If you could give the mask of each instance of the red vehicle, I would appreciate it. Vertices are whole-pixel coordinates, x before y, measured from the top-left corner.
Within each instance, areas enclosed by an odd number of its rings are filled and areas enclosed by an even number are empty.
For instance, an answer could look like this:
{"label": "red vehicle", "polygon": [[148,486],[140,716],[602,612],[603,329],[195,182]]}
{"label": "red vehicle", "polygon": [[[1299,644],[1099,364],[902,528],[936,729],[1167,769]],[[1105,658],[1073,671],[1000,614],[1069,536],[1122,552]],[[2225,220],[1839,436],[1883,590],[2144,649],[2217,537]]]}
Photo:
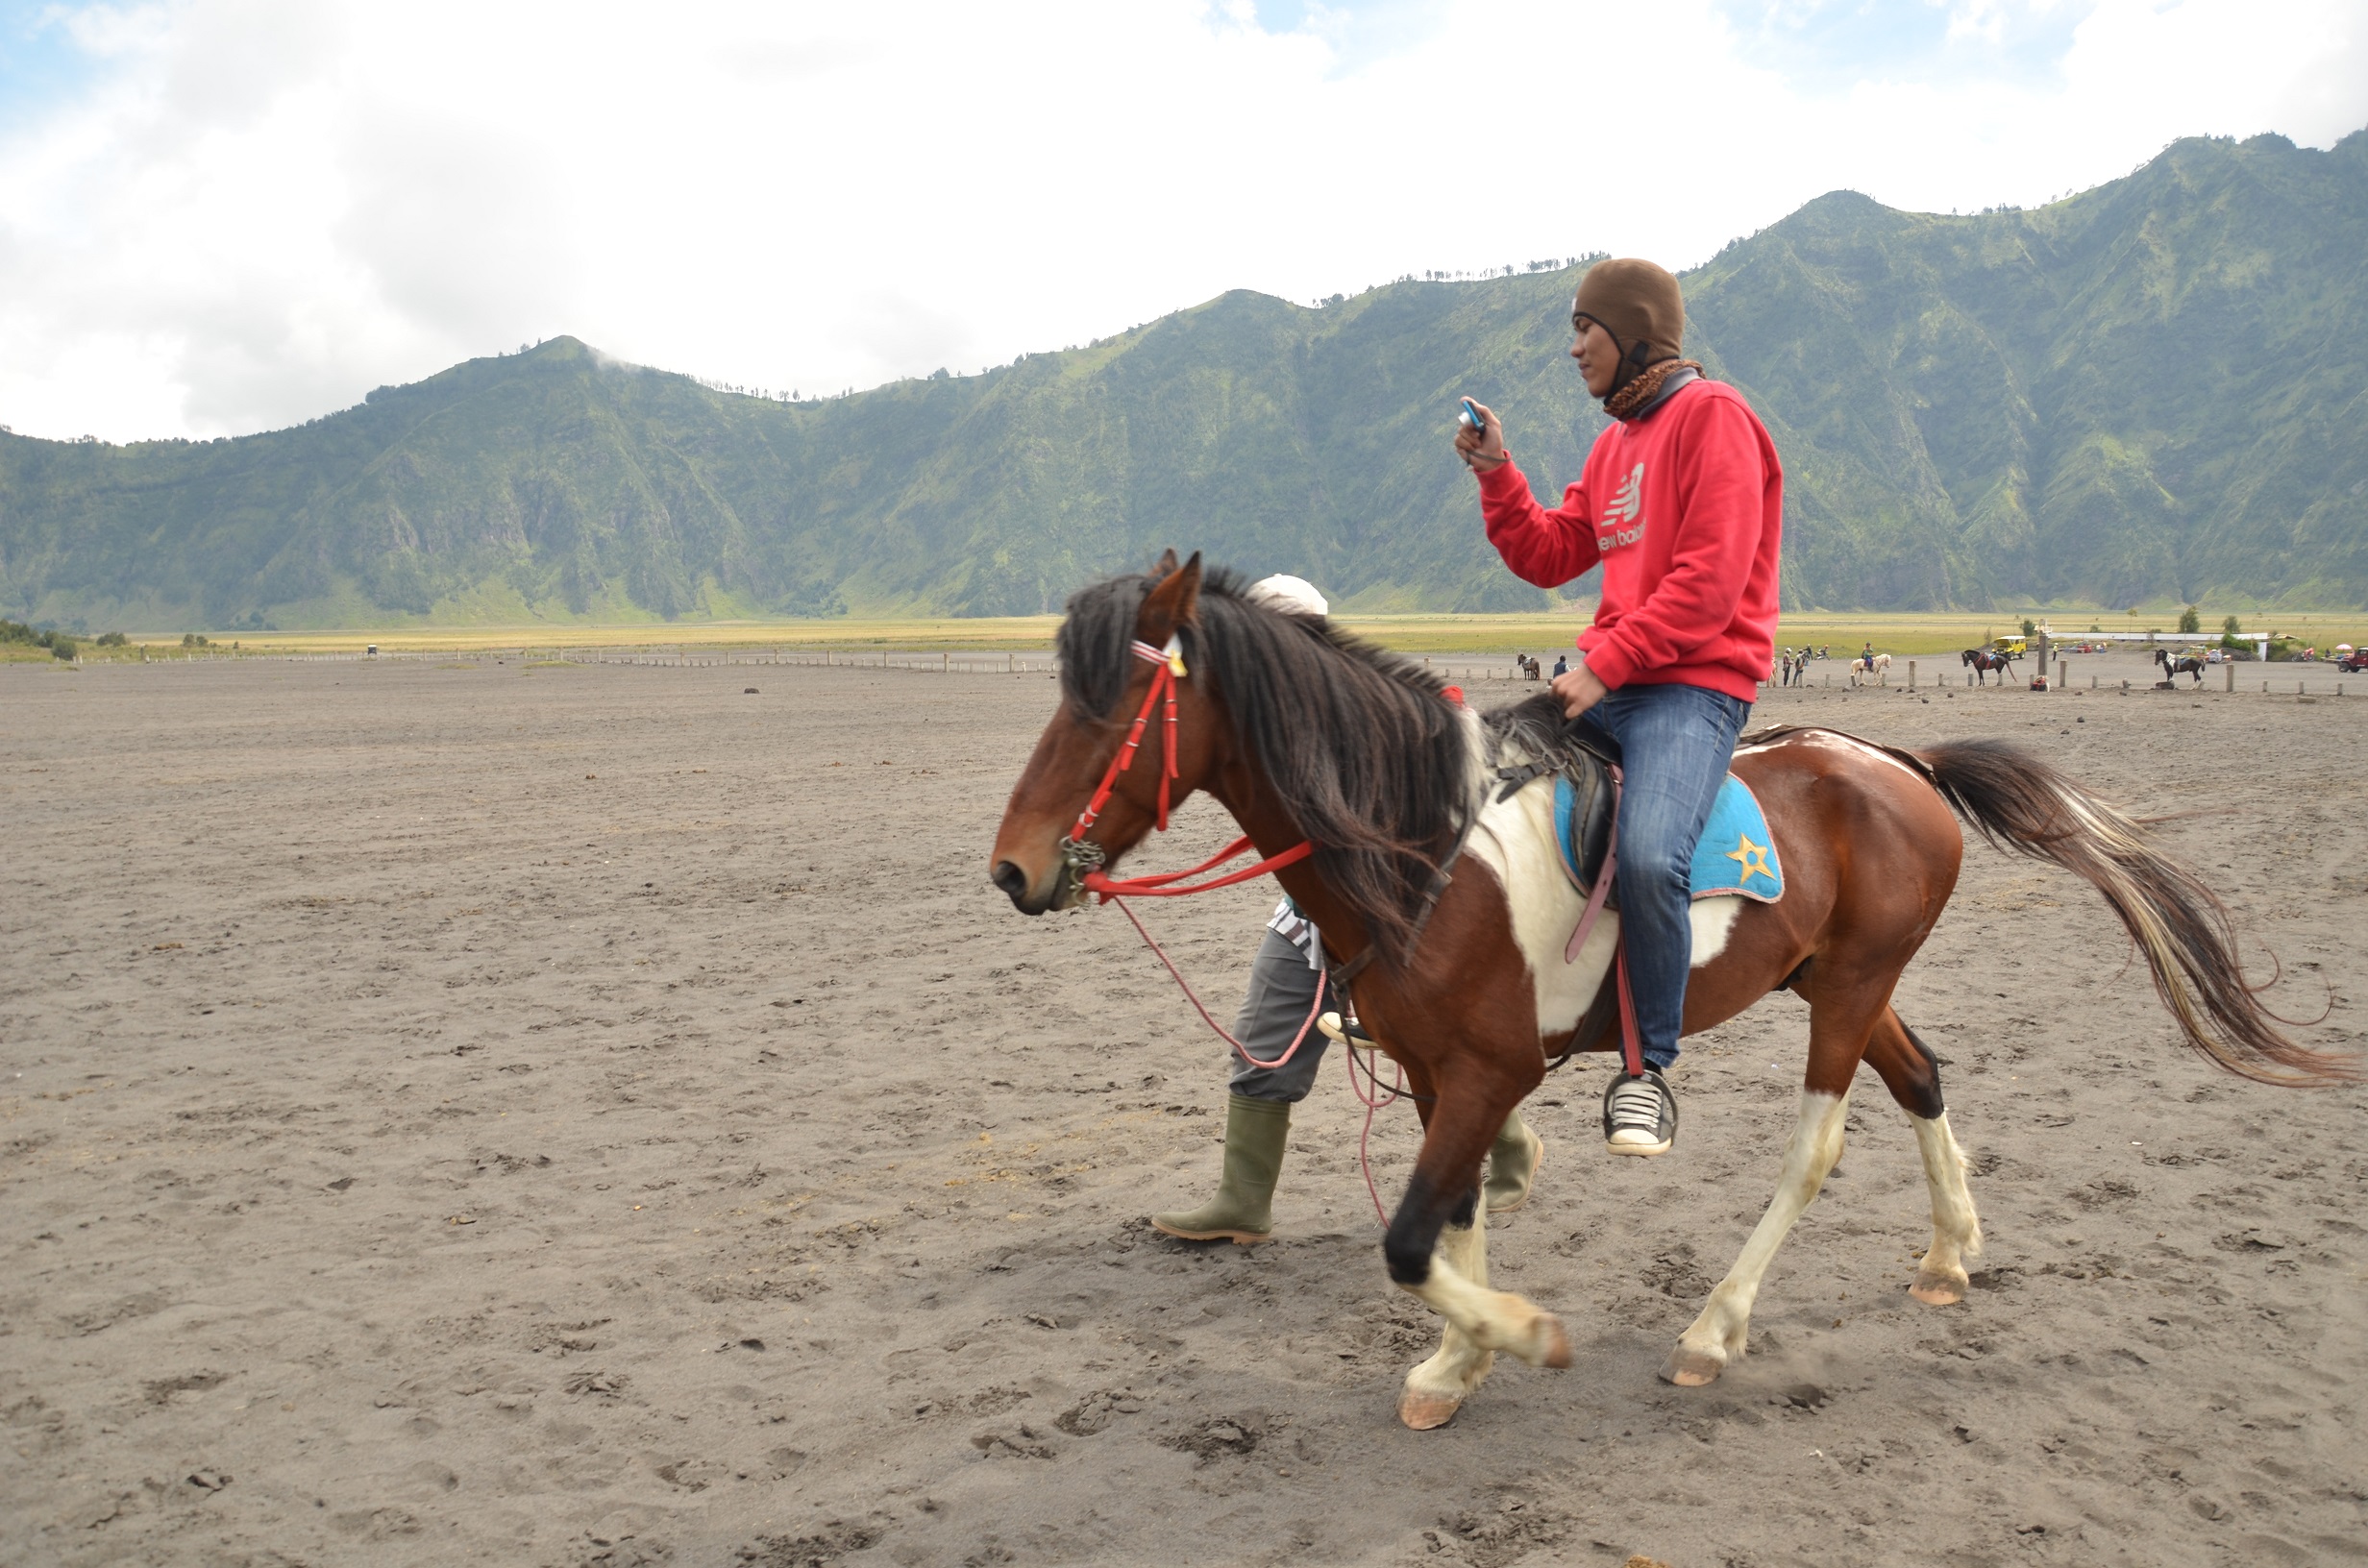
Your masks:
{"label": "red vehicle", "polygon": [[2368,671],[2368,648],[2342,652],[2338,661],[2338,668],[2342,673],[2356,674]]}

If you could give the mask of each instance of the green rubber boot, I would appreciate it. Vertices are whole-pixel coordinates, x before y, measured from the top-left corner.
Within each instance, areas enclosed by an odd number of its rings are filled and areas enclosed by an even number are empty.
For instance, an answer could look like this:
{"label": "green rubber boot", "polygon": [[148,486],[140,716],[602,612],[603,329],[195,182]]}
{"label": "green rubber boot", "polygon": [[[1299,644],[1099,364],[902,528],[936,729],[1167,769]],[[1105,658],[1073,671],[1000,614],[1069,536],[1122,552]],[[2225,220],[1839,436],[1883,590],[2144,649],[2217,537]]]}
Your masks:
{"label": "green rubber boot", "polygon": [[1230,1094],[1221,1180],[1215,1199],[1196,1210],[1151,1215],[1151,1225],[1161,1232],[1189,1241],[1226,1240],[1245,1245],[1271,1237],[1271,1200],[1285,1148],[1291,1115],[1289,1103]]}
{"label": "green rubber boot", "polygon": [[1524,1124],[1517,1110],[1509,1115],[1492,1147],[1484,1188],[1488,1213],[1492,1215],[1509,1213],[1528,1202],[1544,1147],[1543,1140]]}

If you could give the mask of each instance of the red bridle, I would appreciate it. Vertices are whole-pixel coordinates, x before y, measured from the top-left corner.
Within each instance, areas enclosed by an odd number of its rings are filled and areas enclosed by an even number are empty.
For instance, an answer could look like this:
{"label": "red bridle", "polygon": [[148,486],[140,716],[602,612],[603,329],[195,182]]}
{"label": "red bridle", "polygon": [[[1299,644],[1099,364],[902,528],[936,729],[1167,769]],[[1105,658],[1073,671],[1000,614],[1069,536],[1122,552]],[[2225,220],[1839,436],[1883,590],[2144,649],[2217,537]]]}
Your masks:
{"label": "red bridle", "polygon": [[1099,895],[1104,903],[1122,895],[1179,896],[1232,886],[1299,862],[1314,853],[1314,843],[1305,841],[1276,855],[1213,880],[1185,886],[1175,885],[1235,858],[1253,847],[1248,836],[1239,838],[1207,861],[1184,870],[1129,878],[1111,878],[1100,870],[1105,851],[1086,838],[1121,779],[1130,769],[1154,710],[1165,700],[1164,743],[1155,821],[1157,831],[1167,831],[1172,779],[1178,777],[1176,687],[1184,673],[1180,638],[1172,635],[1164,649],[1137,640],[1130,647],[1135,657],[1156,666],[1149,689],[1123,743],[1062,845],[1064,858],[1081,887]]}

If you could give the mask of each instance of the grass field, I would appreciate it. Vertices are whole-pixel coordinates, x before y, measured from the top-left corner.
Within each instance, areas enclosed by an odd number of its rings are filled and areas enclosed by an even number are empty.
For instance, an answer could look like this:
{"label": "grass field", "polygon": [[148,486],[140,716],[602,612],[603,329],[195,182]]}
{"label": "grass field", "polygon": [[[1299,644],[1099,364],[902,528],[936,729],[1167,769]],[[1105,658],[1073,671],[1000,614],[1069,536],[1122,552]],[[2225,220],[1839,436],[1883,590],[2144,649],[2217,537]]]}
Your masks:
{"label": "grass field", "polygon": [[[462,653],[494,649],[633,649],[702,650],[750,648],[1013,651],[1048,649],[1059,622],[1053,615],[1017,618],[916,620],[817,620],[700,623],[668,626],[530,626],[358,631],[228,633],[216,635],[205,653],[356,652],[374,643],[385,651]],[[1813,612],[1785,617],[1777,633],[1780,645],[1826,645],[1838,655],[1871,641],[1879,650],[1904,655],[1950,652],[2020,628],[2020,617],[2002,613]],[[1550,653],[1568,645],[1586,625],[1584,616],[1565,615],[1344,615],[1341,624],[1390,648],[1416,653]],[[2368,642],[2368,611],[2287,613],[2244,617],[2244,626],[2298,637],[2326,650],[2338,642]],[[2088,631],[2169,630],[2175,617],[2072,613],[2052,618],[2057,636],[2070,641]],[[151,656],[181,654],[180,633],[147,636]],[[84,645],[84,657],[139,658],[142,645],[137,633],[133,648],[104,651]],[[48,659],[47,649],[15,650],[29,657]],[[2207,611],[2203,624],[2217,627],[2221,617]]]}

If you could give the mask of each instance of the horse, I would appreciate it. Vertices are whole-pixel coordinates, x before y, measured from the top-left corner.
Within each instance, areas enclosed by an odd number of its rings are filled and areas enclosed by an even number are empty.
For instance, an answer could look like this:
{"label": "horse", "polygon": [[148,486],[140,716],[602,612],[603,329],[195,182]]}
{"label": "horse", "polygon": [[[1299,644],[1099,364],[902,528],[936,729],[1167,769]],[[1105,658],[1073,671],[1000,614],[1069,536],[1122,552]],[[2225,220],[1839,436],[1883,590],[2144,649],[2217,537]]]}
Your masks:
{"label": "horse", "polygon": [[2010,673],[2013,655],[2010,650],[1994,650],[1986,649],[1967,649],[1962,652],[1961,663],[1973,669],[1980,684],[1986,685],[1986,674],[1994,670],[2000,673],[2002,686]]}
{"label": "horse", "polygon": [[2174,659],[2167,649],[2158,648],[2155,651],[2155,661],[2164,674],[2166,683],[2174,681],[2180,674],[2192,674],[2196,688],[2202,687],[2207,667],[2205,659],[2193,654],[2183,654]]}
{"label": "horse", "polygon": [[[1445,1424],[1480,1385],[1500,1351],[1535,1366],[1570,1366],[1570,1339],[1552,1311],[1489,1285],[1481,1162],[1507,1115],[1567,1052],[1616,1050],[1616,913],[1605,909],[1575,953],[1565,953],[1586,903],[1560,866],[1550,789],[1511,786],[1534,763],[1566,757],[1570,733],[1550,693],[1479,716],[1420,664],[1361,641],[1329,622],[1257,601],[1233,574],[1169,554],[1147,575],[1116,576],[1073,595],[1058,635],[1060,699],[1015,785],[989,855],[989,879],[1026,916],[1077,905],[1186,797],[1204,792],[1232,815],[1266,869],[1317,925],[1335,982],[1349,987],[1364,1029],[1403,1070],[1422,1124],[1421,1151],[1381,1243],[1387,1276],[1444,1319],[1438,1350],[1406,1375],[1396,1413],[1417,1431]],[[1909,752],[1822,729],[1778,728],[1743,738],[1732,763],[1763,803],[1788,881],[1776,904],[1723,897],[1696,901],[1684,1033],[1712,1029],[1778,989],[1807,999],[1811,1017],[1798,1108],[1773,1198],[1732,1267],[1672,1348],[1660,1376],[1683,1387],[1709,1384],[1746,1353],[1750,1311],[1769,1262],[1839,1157],[1853,1075],[1866,1062],[1912,1121],[1931,1199],[1932,1236],[1910,1294],[1936,1308],[1963,1301],[1981,1228],[1942,1094],[1938,1061],[1891,1006],[1893,987],[1939,919],[1959,872],[1963,845],[1952,807],[1994,845],[2068,870],[2090,881],[2125,924],[2186,1042],[2231,1072],[2273,1084],[2350,1082],[2355,1065],[2286,1039],[2242,977],[2225,912],[2195,876],[2148,845],[2144,828],[2045,763],[2000,741],[1957,741]]]}
{"label": "horse", "polygon": [[1886,676],[1892,658],[1888,653],[1876,653],[1871,658],[1862,657],[1853,658],[1851,672],[1854,683],[1861,676]]}

